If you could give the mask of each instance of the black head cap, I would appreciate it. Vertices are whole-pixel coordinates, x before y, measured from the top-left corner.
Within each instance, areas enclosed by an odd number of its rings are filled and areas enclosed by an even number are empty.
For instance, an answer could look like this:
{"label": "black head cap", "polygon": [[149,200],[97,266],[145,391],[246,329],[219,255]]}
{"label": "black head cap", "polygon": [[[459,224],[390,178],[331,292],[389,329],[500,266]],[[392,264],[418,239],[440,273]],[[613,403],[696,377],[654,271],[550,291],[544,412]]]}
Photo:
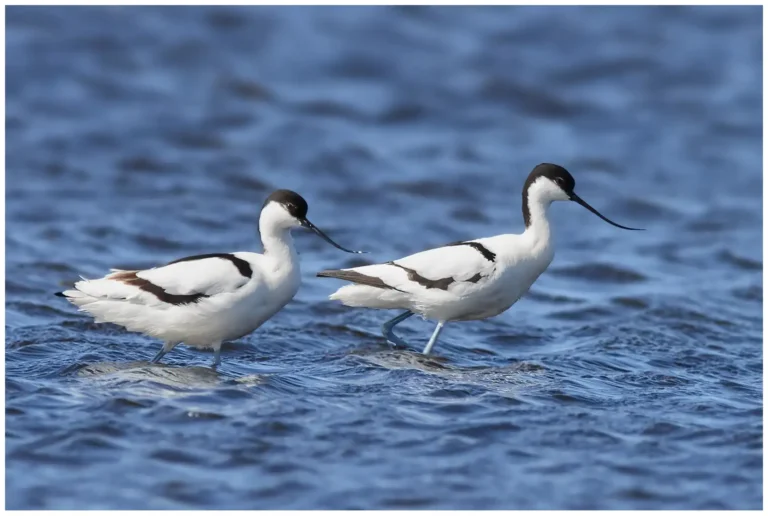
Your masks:
{"label": "black head cap", "polygon": [[575,186],[575,181],[571,174],[562,166],[549,163],[543,163],[536,166],[530,173],[525,182],[522,192],[522,204],[524,221],[527,228],[530,224],[530,215],[528,203],[528,191],[530,186],[537,180],[542,177],[546,177],[554,182],[564,190],[568,194],[572,193]]}
{"label": "black head cap", "polygon": [[267,198],[262,208],[262,209],[271,202],[275,202],[284,206],[292,216],[300,220],[302,220],[306,218],[308,210],[308,205],[304,198],[295,192],[289,190],[281,189],[274,192]]}
{"label": "black head cap", "polygon": [[571,193],[575,186],[575,181],[571,174],[563,167],[558,165],[547,163],[543,163],[536,166],[529,175],[525,183],[524,191],[524,195],[530,185],[541,177],[547,177],[558,185],[567,193]]}

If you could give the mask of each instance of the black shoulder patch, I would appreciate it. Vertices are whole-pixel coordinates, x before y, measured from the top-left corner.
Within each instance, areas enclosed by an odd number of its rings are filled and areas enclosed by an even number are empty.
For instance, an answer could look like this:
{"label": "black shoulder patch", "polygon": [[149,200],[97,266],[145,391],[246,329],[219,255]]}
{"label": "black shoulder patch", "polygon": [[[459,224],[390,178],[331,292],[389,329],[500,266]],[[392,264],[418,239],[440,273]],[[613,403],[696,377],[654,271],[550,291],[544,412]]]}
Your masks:
{"label": "black shoulder patch", "polygon": [[200,260],[210,258],[219,258],[229,260],[238,270],[241,275],[248,278],[251,278],[253,272],[251,266],[248,262],[229,253],[213,253],[209,254],[205,254],[186,257],[168,263],[167,265],[188,261]]}
{"label": "black shoulder patch", "polygon": [[473,248],[482,254],[485,259],[489,261],[494,262],[496,258],[496,254],[492,252],[480,243],[476,242],[471,242],[461,241],[457,242],[446,245],[451,246],[465,245],[469,246]]}

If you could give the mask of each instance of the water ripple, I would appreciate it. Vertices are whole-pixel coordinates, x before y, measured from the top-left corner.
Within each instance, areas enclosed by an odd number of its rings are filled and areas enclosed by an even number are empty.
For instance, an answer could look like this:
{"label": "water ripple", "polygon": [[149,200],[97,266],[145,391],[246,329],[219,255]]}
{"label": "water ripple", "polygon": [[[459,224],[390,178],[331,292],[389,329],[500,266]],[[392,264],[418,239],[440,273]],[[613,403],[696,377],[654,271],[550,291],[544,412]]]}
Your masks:
{"label": "water ripple", "polygon": [[[762,215],[761,20],[759,7],[202,7],[16,7],[7,8],[6,230],[6,497],[8,509],[751,509],[762,507]],[[296,299],[254,334],[224,346],[222,367],[210,369],[211,353],[178,346],[161,366],[148,363],[160,344],[112,325],[98,325],[52,294],[79,278],[100,276],[111,268],[150,267],[188,254],[258,249],[257,214],[265,196],[274,188],[294,188],[309,200],[312,220],[345,245],[372,251],[364,257],[344,255],[311,235],[296,233],[304,283]],[[551,267],[510,311],[485,321],[447,324],[433,357],[418,354],[435,325],[411,318],[396,329],[411,347],[393,350],[380,336],[380,325],[395,314],[346,308],[326,299],[338,284],[314,278],[316,270],[384,261],[448,242],[523,230],[519,194],[527,171],[541,161],[561,163],[574,173],[580,193],[610,218],[648,231],[620,232],[570,202],[551,207],[556,255]]]}

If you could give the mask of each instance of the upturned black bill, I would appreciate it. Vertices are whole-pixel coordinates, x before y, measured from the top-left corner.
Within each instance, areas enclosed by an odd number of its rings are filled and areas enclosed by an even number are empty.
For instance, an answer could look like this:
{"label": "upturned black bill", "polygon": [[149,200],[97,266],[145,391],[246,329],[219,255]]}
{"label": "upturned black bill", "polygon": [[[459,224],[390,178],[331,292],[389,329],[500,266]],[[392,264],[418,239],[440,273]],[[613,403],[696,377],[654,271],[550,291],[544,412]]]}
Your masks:
{"label": "upturned black bill", "polygon": [[636,228],[626,227],[618,224],[610,220],[601,214],[595,209],[589,205],[589,204],[574,193],[569,194],[571,200],[579,204],[587,209],[605,221],[614,226],[627,230],[645,230],[641,228]]}
{"label": "upturned black bill", "polygon": [[317,227],[306,218],[300,221],[302,226],[311,230],[319,236],[335,247],[341,250],[349,253],[358,254],[364,254],[366,251],[356,251],[347,249],[341,246],[335,242]]}

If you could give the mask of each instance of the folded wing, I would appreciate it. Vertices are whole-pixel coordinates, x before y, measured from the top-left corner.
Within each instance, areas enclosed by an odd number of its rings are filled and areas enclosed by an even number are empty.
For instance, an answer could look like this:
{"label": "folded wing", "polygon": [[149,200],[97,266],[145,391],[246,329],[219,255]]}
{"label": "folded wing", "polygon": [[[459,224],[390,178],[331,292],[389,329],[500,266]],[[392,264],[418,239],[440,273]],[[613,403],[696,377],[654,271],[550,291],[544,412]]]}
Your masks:
{"label": "folded wing", "polygon": [[74,289],[60,293],[77,305],[82,306],[101,300],[116,300],[149,305],[178,305],[195,303],[205,298],[236,291],[250,280],[252,272],[247,262],[234,255],[200,255],[179,260],[160,267],[137,271],[116,270],[102,278],[77,282]]}
{"label": "folded wing", "polygon": [[323,271],[317,274],[322,277],[332,277],[371,287],[398,291],[407,293],[433,289],[451,292],[477,284],[490,275],[495,269],[495,254],[480,240],[469,242],[462,242],[421,252],[390,262],[347,269]]}

